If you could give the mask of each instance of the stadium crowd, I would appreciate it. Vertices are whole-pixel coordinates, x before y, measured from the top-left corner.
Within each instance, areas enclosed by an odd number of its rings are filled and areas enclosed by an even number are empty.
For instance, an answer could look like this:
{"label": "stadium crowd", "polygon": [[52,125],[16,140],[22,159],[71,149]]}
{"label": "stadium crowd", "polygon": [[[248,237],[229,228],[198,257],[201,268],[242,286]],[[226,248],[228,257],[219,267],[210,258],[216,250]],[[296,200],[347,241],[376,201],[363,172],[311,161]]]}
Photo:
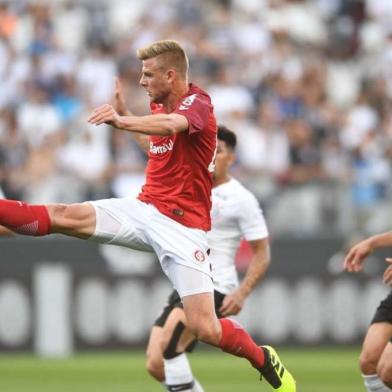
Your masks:
{"label": "stadium crowd", "polygon": [[71,202],[137,193],[143,179],[146,159],[128,134],[105,126],[93,127],[85,120],[93,107],[113,100],[114,82],[117,74],[122,81],[130,108],[139,115],[144,113],[148,98],[138,84],[141,67],[135,55],[136,49],[157,39],[172,38],[183,43],[191,57],[191,80],[205,88],[211,95],[219,122],[235,130],[238,136],[238,157],[234,172],[243,183],[256,194],[264,209],[272,233],[304,236],[319,233],[379,232],[389,228],[391,219],[392,95],[392,2],[388,0],[187,0],[35,1],[17,1],[0,2],[0,184],[7,198],[26,200],[31,203]]}

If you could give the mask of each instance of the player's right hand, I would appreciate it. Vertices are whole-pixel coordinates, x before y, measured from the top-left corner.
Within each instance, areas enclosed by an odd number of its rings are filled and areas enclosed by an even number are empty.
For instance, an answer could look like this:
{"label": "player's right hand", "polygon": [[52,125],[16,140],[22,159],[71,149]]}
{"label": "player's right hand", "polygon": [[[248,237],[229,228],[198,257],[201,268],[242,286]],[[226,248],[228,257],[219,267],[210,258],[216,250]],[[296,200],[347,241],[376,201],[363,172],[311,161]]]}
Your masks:
{"label": "player's right hand", "polygon": [[344,269],[350,272],[357,272],[361,271],[363,267],[363,263],[366,258],[373,250],[371,243],[369,239],[368,239],[359,243],[350,249],[344,261]]}
{"label": "player's right hand", "polygon": [[237,315],[242,309],[244,305],[245,300],[245,296],[242,294],[240,289],[236,290],[230,294],[226,295],[224,299],[223,300],[222,305],[219,309],[219,311],[223,317],[227,317],[233,315]]}
{"label": "player's right hand", "polygon": [[111,105],[105,104],[97,108],[95,108],[88,119],[88,122],[93,125],[100,125],[104,123],[111,125],[114,127],[121,128],[120,120],[120,116],[118,114]]}

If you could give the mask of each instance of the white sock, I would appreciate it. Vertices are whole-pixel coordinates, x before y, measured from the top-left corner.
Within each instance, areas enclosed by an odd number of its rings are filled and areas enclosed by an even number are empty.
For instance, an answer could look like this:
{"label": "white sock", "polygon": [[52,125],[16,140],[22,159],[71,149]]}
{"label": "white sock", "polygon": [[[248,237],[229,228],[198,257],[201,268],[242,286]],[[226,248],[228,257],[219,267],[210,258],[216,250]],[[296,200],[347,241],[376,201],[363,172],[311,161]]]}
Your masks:
{"label": "white sock", "polygon": [[[171,359],[164,359],[165,382],[168,387],[175,385],[187,384],[193,382],[193,376],[189,362],[185,353],[183,353]],[[192,388],[188,390],[183,390],[183,392],[192,392]]]}
{"label": "white sock", "polygon": [[374,375],[362,375],[362,376],[364,380],[364,384],[368,391],[369,392],[392,392],[392,390],[386,386],[376,374]]}
{"label": "white sock", "polygon": [[[194,379],[194,384],[192,389],[191,392],[205,392],[205,391],[202,387],[200,383],[199,383],[197,379]],[[161,383],[161,384],[164,390],[167,391],[167,386],[165,382]]]}

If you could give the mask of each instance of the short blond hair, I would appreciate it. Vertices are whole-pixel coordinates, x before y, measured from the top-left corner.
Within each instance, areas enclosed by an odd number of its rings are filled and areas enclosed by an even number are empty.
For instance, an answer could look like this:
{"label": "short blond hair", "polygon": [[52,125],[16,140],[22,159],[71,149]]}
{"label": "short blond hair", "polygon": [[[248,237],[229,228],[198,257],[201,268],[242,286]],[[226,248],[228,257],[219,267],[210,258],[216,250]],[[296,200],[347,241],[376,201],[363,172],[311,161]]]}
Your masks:
{"label": "short blond hair", "polygon": [[160,40],[162,41],[157,41],[143,48],[137,49],[137,57],[141,60],[145,60],[153,58],[159,56],[166,67],[172,67],[176,69],[180,74],[184,78],[186,78],[189,66],[189,61],[184,49],[182,47],[177,41],[173,40]]}

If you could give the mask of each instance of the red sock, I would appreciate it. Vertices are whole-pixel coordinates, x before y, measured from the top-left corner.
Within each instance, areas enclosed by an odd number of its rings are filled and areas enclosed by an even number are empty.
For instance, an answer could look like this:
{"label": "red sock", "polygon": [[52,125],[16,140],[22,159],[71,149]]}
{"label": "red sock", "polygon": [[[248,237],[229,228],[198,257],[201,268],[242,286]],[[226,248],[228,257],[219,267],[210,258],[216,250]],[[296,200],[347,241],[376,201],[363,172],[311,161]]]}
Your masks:
{"label": "red sock", "polygon": [[50,228],[50,220],[46,206],[40,205],[31,205],[18,201],[0,199],[0,225],[1,225],[17,233],[32,236],[41,236],[49,234]]}
{"label": "red sock", "polygon": [[219,320],[222,328],[222,337],[219,345],[222,350],[236,356],[245,358],[249,360],[253,367],[260,368],[264,365],[265,358],[263,350],[255,343],[248,333],[244,330],[242,326],[233,320],[225,318]]}

